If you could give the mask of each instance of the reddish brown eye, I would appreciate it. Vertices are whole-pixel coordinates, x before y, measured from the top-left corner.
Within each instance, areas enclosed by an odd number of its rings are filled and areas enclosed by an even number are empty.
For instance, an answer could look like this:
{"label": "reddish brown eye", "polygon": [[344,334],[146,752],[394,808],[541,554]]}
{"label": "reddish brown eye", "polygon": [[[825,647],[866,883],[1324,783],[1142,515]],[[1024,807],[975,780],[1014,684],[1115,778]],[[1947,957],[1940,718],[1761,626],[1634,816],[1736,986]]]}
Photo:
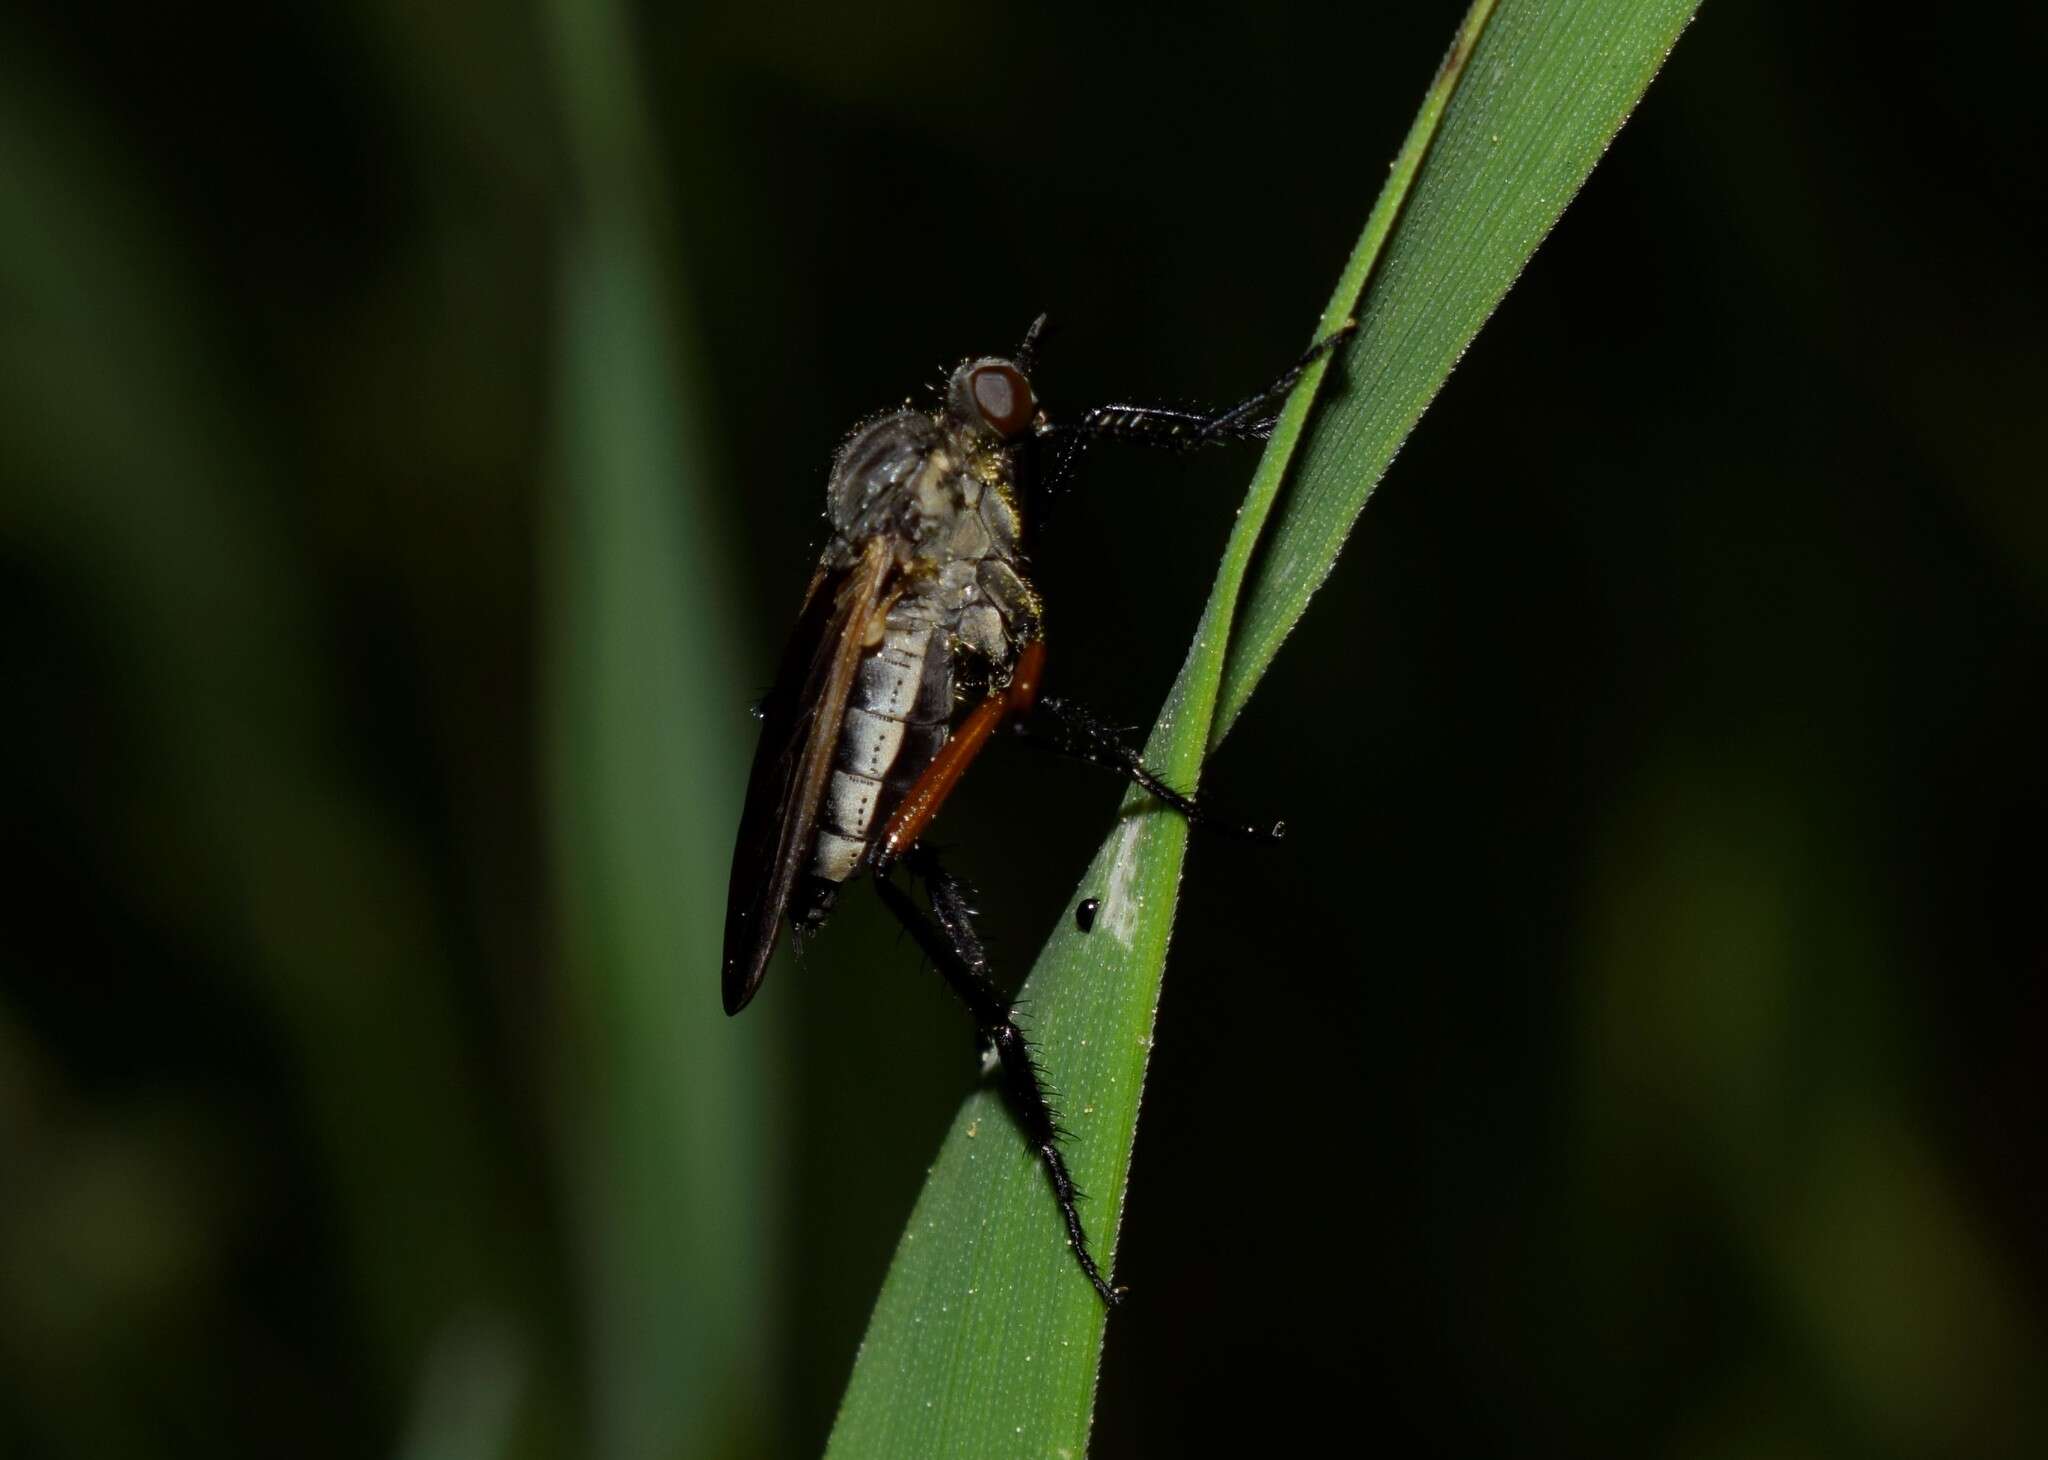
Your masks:
{"label": "reddish brown eye", "polygon": [[1005,440],[1014,439],[1026,431],[1037,408],[1028,383],[1020,371],[1006,363],[982,366],[973,372],[970,384],[975,405],[987,425]]}

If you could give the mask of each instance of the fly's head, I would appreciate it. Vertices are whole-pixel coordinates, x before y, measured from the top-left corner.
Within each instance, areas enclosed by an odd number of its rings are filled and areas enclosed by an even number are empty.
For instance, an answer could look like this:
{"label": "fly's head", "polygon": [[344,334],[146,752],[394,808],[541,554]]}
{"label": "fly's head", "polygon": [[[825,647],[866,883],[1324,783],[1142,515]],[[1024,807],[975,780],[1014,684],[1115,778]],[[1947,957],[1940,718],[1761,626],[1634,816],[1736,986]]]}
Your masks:
{"label": "fly's head", "polygon": [[986,485],[1007,491],[1013,488],[1018,476],[1019,455],[1045,419],[1026,374],[1019,362],[1001,357],[985,357],[964,363],[953,372],[948,385],[942,416],[948,433],[971,471]]}
{"label": "fly's head", "polygon": [[990,356],[964,362],[951,375],[939,420],[952,451],[972,483],[965,486],[963,506],[979,512],[993,532],[1000,552],[1014,554],[1023,530],[1018,512],[1020,480],[1026,476],[1024,459],[1045,420],[1026,372],[1028,356],[1022,351],[1016,359]]}
{"label": "fly's head", "polygon": [[1007,453],[1033,432],[1040,409],[1027,377],[1016,361],[995,357],[986,357],[963,364],[951,376],[946,396],[945,415],[955,434],[984,451]]}

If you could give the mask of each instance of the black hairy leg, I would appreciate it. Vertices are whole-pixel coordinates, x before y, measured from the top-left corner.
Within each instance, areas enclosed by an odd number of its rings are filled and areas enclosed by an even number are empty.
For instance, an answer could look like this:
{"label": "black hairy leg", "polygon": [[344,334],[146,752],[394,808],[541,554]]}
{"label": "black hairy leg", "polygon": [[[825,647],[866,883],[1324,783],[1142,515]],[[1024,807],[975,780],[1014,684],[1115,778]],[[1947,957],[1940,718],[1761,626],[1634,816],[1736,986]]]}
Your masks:
{"label": "black hairy leg", "polygon": [[1144,765],[1140,753],[1120,732],[1082,705],[1057,696],[1041,695],[1027,718],[1012,723],[1012,733],[1025,742],[1111,770],[1182,815],[1190,825],[1249,840],[1274,841],[1284,836],[1284,823],[1276,822],[1269,827],[1252,826],[1216,815],[1203,802],[1173,788]]}
{"label": "black hairy leg", "polygon": [[1162,407],[1113,404],[1091,407],[1068,422],[1043,421],[1035,428],[1038,437],[1070,452],[1091,441],[1109,439],[1180,450],[1235,441],[1264,440],[1271,434],[1279,408],[1306,370],[1355,331],[1355,321],[1348,321],[1312,346],[1287,371],[1258,392],[1222,410],[1207,412]]}
{"label": "black hairy leg", "polygon": [[1012,1003],[995,984],[984,948],[972,924],[972,911],[964,884],[943,868],[931,850],[916,845],[900,859],[912,877],[924,884],[931,907],[929,916],[883,872],[874,878],[882,899],[967,1007],[983,1045],[994,1050],[1006,1099],[1025,1137],[1045,1167],[1079,1267],[1106,1305],[1117,1305],[1123,1292],[1108,1283],[1090,1252],[1077,1206],[1078,1193],[1059,1146],[1059,1130],[1026,1039],[1012,1017]]}

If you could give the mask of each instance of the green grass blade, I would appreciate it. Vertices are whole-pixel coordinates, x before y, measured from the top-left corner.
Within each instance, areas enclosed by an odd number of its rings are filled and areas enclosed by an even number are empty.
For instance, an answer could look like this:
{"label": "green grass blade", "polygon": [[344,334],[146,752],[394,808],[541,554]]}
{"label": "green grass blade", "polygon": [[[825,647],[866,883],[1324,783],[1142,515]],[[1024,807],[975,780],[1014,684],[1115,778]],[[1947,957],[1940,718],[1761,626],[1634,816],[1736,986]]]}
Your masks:
{"label": "green grass blade", "polygon": [[[1336,558],[1366,499],[1457,362],[1597,162],[1697,7],[1696,0],[1575,0],[1575,4],[1502,2],[1482,38],[1360,312],[1360,335],[1349,355],[1346,388],[1319,417],[1295,478],[1287,513],[1275,528],[1230,649],[1212,745],[1226,734]],[[1338,296],[1350,285],[1362,262],[1355,255]]]}
{"label": "green grass blade", "polygon": [[[1232,628],[1248,567],[1295,450],[1322,370],[1311,371],[1289,403],[1252,483],[1188,657],[1146,748],[1148,762],[1192,786],[1207,745],[1234,717],[1334,558],[1371,485],[1635,102],[1694,8],[1677,0],[1480,0],[1461,27],[1324,318],[1324,328],[1358,311],[1361,330],[1346,352],[1347,390],[1315,428],[1306,462],[1319,491],[1295,490],[1234,638]],[[831,1439],[831,1456],[1080,1456],[1085,1450],[1106,1316],[1061,1243],[1046,1181],[992,1088],[968,1098],[943,1144],[881,1292]],[[1134,798],[1082,880],[1080,893],[1103,900],[1092,934],[1061,923],[1023,988],[1023,1020],[1055,1087],[1076,1180],[1095,1197],[1083,1210],[1099,1257],[1112,1257],[1186,841],[1184,823]]]}

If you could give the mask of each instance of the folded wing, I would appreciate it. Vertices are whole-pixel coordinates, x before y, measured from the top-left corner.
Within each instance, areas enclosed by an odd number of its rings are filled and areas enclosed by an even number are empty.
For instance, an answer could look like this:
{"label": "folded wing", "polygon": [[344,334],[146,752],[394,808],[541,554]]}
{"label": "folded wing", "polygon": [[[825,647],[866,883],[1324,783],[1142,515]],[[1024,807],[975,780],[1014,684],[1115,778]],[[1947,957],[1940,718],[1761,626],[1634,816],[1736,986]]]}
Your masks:
{"label": "folded wing", "polygon": [[762,734],[753,764],[734,856],[725,925],[722,993],[726,1013],[735,1014],[752,999],[764,975],[797,881],[812,850],[819,806],[844,721],[849,693],[891,574],[893,556],[885,540],[873,538],[850,566],[821,570],[813,580],[772,690],[762,707]]}

